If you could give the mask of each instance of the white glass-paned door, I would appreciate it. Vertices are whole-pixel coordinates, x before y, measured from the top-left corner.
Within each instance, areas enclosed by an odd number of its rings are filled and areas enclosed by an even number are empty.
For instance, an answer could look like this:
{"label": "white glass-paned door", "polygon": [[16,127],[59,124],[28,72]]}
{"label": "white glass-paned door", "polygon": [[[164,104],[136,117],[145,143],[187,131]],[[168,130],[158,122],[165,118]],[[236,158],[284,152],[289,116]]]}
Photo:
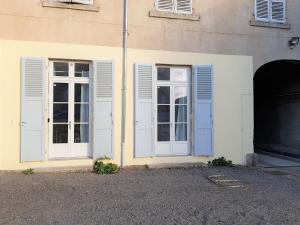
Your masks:
{"label": "white glass-paned door", "polygon": [[190,72],[189,68],[167,67],[158,67],[157,69],[156,96],[156,105],[155,109],[156,121],[155,141],[156,145],[155,150],[156,155],[188,155],[190,152],[189,127],[190,109]]}
{"label": "white glass-paned door", "polygon": [[51,75],[49,90],[50,94],[49,111],[49,134],[50,138],[49,153],[49,158],[69,158],[88,157],[91,155],[89,146],[90,138],[90,98],[89,73],[90,63],[64,62],[53,62],[52,65]]}

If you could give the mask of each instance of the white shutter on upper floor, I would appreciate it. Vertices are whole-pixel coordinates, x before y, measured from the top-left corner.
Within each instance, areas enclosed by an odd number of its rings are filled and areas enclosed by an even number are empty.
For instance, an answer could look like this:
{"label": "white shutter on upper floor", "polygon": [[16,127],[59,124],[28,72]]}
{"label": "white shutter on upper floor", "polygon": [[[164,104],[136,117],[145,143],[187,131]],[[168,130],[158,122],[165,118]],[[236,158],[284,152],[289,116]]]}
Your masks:
{"label": "white shutter on upper floor", "polygon": [[57,0],[55,1],[66,3],[77,3],[89,5],[93,4],[93,0]]}
{"label": "white shutter on upper floor", "polygon": [[44,160],[45,152],[45,94],[46,68],[45,62],[47,61],[43,58],[39,58],[23,57],[21,64],[21,110],[21,162],[42,161]]}
{"label": "white shutter on upper floor", "polygon": [[176,8],[177,12],[191,14],[192,12],[192,0],[177,0]]}
{"label": "white shutter on upper floor", "polygon": [[153,156],[153,117],[154,119],[153,112],[153,83],[154,65],[150,64],[136,64],[135,67],[135,157],[146,157]]}
{"label": "white shutter on upper floor", "polygon": [[114,65],[113,61],[109,60],[98,60],[93,62],[93,69],[93,105],[93,158],[96,159],[104,157],[108,157],[113,158],[113,128],[114,124],[113,117],[114,119],[113,109],[114,75]]}
{"label": "white shutter on upper floor", "polygon": [[273,22],[284,23],[286,19],[285,18],[285,0],[271,0],[271,11],[272,11],[271,15],[271,19]]}
{"label": "white shutter on upper floor", "polygon": [[269,21],[269,0],[255,0],[255,19],[258,21]]}
{"label": "white shutter on upper floor", "polygon": [[156,0],[156,6],[158,10],[169,11],[175,10],[174,9],[174,1],[177,1],[175,0]]}

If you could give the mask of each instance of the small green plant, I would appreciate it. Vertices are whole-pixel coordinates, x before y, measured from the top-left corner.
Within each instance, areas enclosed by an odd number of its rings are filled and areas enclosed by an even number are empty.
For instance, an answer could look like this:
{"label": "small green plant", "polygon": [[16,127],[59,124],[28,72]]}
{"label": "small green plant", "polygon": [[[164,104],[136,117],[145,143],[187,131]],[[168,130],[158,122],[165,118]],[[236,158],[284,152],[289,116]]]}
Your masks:
{"label": "small green plant", "polygon": [[231,160],[226,160],[225,157],[221,157],[217,158],[212,160],[213,161],[208,161],[208,166],[221,166],[226,167],[226,166],[230,167],[234,165],[233,164]]}
{"label": "small green plant", "polygon": [[115,164],[111,163],[105,163],[100,159],[94,162],[93,170],[95,173],[102,174],[114,174],[119,172],[120,170],[119,166]]}
{"label": "small green plant", "polygon": [[21,172],[26,175],[29,175],[34,174],[34,170],[31,168],[24,170]]}

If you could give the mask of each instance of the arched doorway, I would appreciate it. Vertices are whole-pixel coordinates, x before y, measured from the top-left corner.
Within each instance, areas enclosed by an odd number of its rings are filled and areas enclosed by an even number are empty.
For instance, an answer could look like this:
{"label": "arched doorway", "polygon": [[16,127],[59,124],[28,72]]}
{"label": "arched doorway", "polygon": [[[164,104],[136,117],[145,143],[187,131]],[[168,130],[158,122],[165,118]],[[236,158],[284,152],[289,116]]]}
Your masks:
{"label": "arched doorway", "polygon": [[254,146],[256,153],[261,150],[293,157],[300,158],[300,61],[292,60],[280,60],[268,63],[259,68],[255,74],[254,79]]}

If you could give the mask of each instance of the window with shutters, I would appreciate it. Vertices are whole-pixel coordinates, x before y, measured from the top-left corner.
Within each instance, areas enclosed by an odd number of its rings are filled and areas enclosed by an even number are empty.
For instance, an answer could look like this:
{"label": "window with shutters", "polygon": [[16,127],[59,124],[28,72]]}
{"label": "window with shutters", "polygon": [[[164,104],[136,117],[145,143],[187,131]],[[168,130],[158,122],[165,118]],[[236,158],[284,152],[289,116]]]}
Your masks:
{"label": "window with shutters", "polygon": [[93,0],[53,0],[55,1],[64,3],[75,4],[80,4],[91,5],[93,4]]}
{"label": "window with shutters", "polygon": [[285,23],[286,21],[286,0],[255,0],[255,20],[258,21],[266,22],[281,23]]}
{"label": "window with shutters", "polygon": [[99,7],[96,6],[96,4],[94,4],[94,0],[42,0],[42,6],[44,7],[61,8],[66,9],[83,10],[88,11],[92,11],[96,12],[99,11]]}
{"label": "window with shutters", "polygon": [[156,0],[156,9],[160,11],[164,11],[176,13],[191,14],[192,14],[192,0]]}

